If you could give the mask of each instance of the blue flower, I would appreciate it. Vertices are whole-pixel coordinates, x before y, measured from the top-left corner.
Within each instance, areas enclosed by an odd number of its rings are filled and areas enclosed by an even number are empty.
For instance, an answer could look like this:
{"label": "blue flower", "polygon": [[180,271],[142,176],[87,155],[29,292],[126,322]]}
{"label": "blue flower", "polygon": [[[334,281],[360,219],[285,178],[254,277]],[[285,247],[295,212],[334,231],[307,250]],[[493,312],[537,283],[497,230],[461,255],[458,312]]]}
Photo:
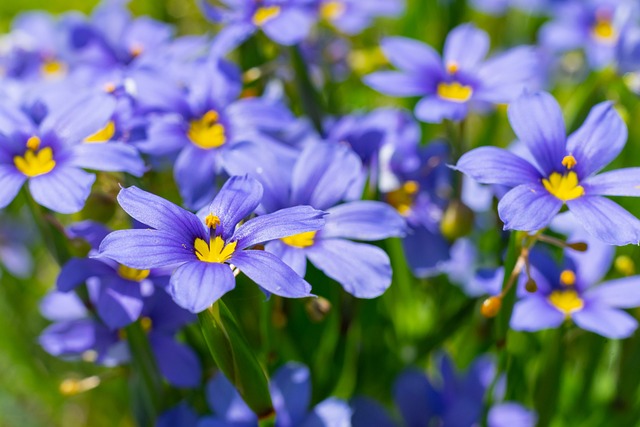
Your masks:
{"label": "blue flower", "polygon": [[0,107],[0,208],[6,207],[14,198],[24,183],[28,182],[31,196],[41,205],[60,213],[73,213],[82,210],[96,176],[86,172],[82,168],[106,171],[125,171],[140,177],[146,168],[135,147],[120,143],[96,143],[91,137],[106,127],[114,112],[115,102],[107,94],[103,96],[91,95],[71,96],[67,104],[51,111],[38,124],[18,109],[7,105]]}
{"label": "blue flower", "polygon": [[[328,398],[309,410],[309,404],[311,400],[311,392],[310,371],[306,366],[293,362],[289,362],[276,371],[271,380],[270,389],[276,414],[275,427],[341,427],[350,425],[351,410],[345,401],[334,398]],[[242,399],[239,394],[223,374],[219,373],[206,385],[207,400],[215,415],[202,418],[197,427],[255,427],[259,424],[257,417],[249,408]]]}
{"label": "blue flower", "polygon": [[263,189],[259,182],[251,178],[235,176],[227,181],[211,204],[200,212],[199,217],[159,197],[134,187],[122,189],[118,197],[118,202],[127,213],[148,228],[116,231],[106,237],[100,247],[100,256],[109,258],[134,269],[145,270],[162,267],[176,267],[170,278],[169,291],[177,304],[195,313],[202,311],[235,286],[235,277],[230,264],[238,268],[268,292],[281,296],[296,298],[310,296],[310,285],[273,254],[262,250],[253,249],[255,245],[301,233],[312,233],[324,224],[323,213],[307,206],[298,206],[253,218],[238,226],[243,219],[252,214],[262,199]]}
{"label": "blue flower", "polygon": [[382,249],[372,245],[352,242],[351,239],[366,241],[379,240],[404,234],[406,226],[404,219],[388,204],[375,201],[355,201],[339,204],[343,200],[358,198],[361,192],[362,163],[356,154],[346,146],[326,142],[307,145],[296,159],[277,158],[267,151],[254,144],[243,150],[243,156],[250,152],[249,158],[253,163],[236,173],[248,173],[263,183],[266,192],[261,207],[268,213],[284,207],[306,204],[328,212],[325,227],[318,231],[302,233],[267,243],[265,250],[276,255],[303,277],[306,271],[307,259],[328,276],[342,285],[346,291],[359,298],[373,298],[382,294],[391,284],[391,268],[388,256]]}
{"label": "blue flower", "polygon": [[484,106],[510,102],[526,88],[533,89],[538,87],[541,76],[538,55],[532,47],[523,46],[515,48],[495,56],[483,63],[489,48],[489,38],[487,34],[470,24],[464,24],[452,30],[445,42],[443,58],[431,47],[420,42],[400,37],[385,38],[382,43],[382,48],[389,61],[400,71],[383,71],[374,73],[365,77],[365,82],[374,89],[391,96],[422,96],[415,109],[416,118],[429,123],[439,123],[445,119],[460,121],[466,117],[470,109]]}
{"label": "blue flower", "polygon": [[356,35],[371,25],[373,19],[377,17],[395,17],[402,13],[404,9],[404,0],[369,0],[364,2],[360,0],[319,0],[319,12],[320,18],[325,20],[342,32],[349,35]]}
{"label": "blue flower", "polygon": [[594,106],[584,124],[567,138],[562,113],[558,104],[551,95],[544,93],[524,95],[509,107],[509,120],[518,138],[525,144],[533,159],[532,163],[503,149],[492,147],[481,147],[467,153],[460,158],[456,168],[481,183],[503,185],[512,189],[499,201],[498,211],[506,229],[533,231],[545,228],[565,204],[588,233],[609,244],[622,245],[640,242],[640,221],[617,204],[601,196],[640,196],[638,185],[640,169],[630,168],[596,174],[614,159],[622,151],[627,139],[627,127],[609,101]]}

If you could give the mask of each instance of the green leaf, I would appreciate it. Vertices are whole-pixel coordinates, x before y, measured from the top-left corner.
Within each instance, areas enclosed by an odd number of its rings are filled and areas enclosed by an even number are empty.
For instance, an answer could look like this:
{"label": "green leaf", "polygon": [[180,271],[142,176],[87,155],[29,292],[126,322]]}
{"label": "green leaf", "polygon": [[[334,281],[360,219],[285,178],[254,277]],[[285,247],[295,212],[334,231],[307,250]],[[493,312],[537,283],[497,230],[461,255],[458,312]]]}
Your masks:
{"label": "green leaf", "polygon": [[265,422],[275,416],[268,385],[268,379],[232,314],[222,301],[219,300],[210,307],[198,315],[202,331],[212,356],[218,367],[235,387],[249,407]]}

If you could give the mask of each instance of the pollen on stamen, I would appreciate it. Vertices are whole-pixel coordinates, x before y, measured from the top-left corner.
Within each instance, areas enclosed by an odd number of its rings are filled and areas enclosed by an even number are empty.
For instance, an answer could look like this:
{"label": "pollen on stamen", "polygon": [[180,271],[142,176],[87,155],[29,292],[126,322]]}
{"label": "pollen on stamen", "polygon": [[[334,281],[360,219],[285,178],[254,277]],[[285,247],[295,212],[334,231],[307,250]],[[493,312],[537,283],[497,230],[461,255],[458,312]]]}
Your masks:
{"label": "pollen on stamen", "polygon": [[570,170],[576,166],[577,165],[577,161],[573,155],[569,154],[562,159],[562,165],[566,167],[566,168]]}
{"label": "pollen on stamen", "polygon": [[214,229],[219,226],[221,222],[218,216],[216,216],[211,213],[205,217],[205,224],[208,228],[213,229]]}
{"label": "pollen on stamen", "polygon": [[39,149],[41,142],[40,138],[36,136],[32,136],[26,141],[26,146],[29,150],[36,151]]}
{"label": "pollen on stamen", "polygon": [[459,70],[459,66],[457,62],[453,61],[449,61],[446,65],[446,69],[449,74],[454,74]]}

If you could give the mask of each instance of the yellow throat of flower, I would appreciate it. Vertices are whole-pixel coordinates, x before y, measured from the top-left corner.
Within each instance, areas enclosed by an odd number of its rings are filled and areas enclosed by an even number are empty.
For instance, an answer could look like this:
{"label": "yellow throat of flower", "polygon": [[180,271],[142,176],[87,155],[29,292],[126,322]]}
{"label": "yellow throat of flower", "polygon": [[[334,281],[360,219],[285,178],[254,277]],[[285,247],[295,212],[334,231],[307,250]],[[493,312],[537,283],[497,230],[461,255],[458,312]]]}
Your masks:
{"label": "yellow throat of flower", "polygon": [[52,171],[57,163],[53,159],[53,152],[50,146],[40,149],[41,139],[36,136],[31,136],[26,143],[26,150],[23,156],[15,156],[13,159],[15,167],[27,177],[34,177],[46,174]]}
{"label": "yellow throat of flower", "polygon": [[120,265],[117,272],[119,276],[127,280],[139,282],[147,278],[150,274],[150,270],[140,270],[129,267],[124,265]]}
{"label": "yellow throat of flower", "polygon": [[317,231],[310,231],[291,236],[285,237],[281,239],[284,243],[290,246],[300,248],[311,247],[314,243],[314,239]]}
{"label": "yellow throat of flower", "polygon": [[591,30],[593,37],[601,42],[610,43],[614,42],[617,38],[617,32],[610,17],[608,16],[597,16],[596,21]]}
{"label": "yellow throat of flower", "polygon": [[473,93],[472,87],[467,85],[463,85],[460,83],[455,81],[448,83],[443,82],[438,84],[437,91],[437,95],[441,98],[449,101],[458,102],[462,103],[468,101],[471,97]]}
{"label": "yellow throat of flower", "polygon": [[419,190],[419,184],[415,181],[407,181],[399,188],[388,193],[386,197],[388,203],[392,206],[402,215],[407,215],[411,210],[415,197]]}
{"label": "yellow throat of flower", "polygon": [[341,17],[345,13],[346,7],[341,1],[326,1],[321,4],[320,11],[320,15],[322,19],[329,21],[337,19]]}
{"label": "yellow throat of flower", "polygon": [[86,143],[101,143],[106,142],[112,139],[115,133],[115,124],[113,121],[109,121],[106,126],[96,132],[88,137],[83,141]]}
{"label": "yellow throat of flower", "polygon": [[564,202],[578,198],[584,195],[584,188],[578,184],[578,178],[576,172],[571,171],[563,175],[557,172],[553,172],[548,179],[542,179],[542,182],[545,189],[551,194]]}
{"label": "yellow throat of flower", "polygon": [[211,149],[221,147],[226,141],[225,128],[219,121],[219,115],[215,110],[210,110],[203,115],[200,119],[192,120],[188,131],[188,137],[197,147],[204,149]]}
{"label": "yellow throat of flower", "polygon": [[259,27],[263,26],[265,24],[269,21],[277,17],[281,12],[280,6],[274,5],[272,6],[267,6],[259,7],[254,14],[252,20],[253,24]]}
{"label": "yellow throat of flower", "polygon": [[238,242],[232,242],[228,244],[219,236],[215,236],[210,238],[209,244],[202,239],[198,238],[194,241],[195,254],[200,261],[212,263],[223,263],[230,259],[235,251]]}
{"label": "yellow throat of flower", "polygon": [[568,317],[573,313],[581,310],[584,306],[584,302],[575,290],[570,289],[568,290],[558,290],[554,291],[549,295],[548,300],[554,307],[563,313]]}
{"label": "yellow throat of flower", "polygon": [[50,59],[44,61],[40,67],[41,73],[46,77],[54,77],[63,76],[67,70],[66,65],[62,62],[54,59]]}

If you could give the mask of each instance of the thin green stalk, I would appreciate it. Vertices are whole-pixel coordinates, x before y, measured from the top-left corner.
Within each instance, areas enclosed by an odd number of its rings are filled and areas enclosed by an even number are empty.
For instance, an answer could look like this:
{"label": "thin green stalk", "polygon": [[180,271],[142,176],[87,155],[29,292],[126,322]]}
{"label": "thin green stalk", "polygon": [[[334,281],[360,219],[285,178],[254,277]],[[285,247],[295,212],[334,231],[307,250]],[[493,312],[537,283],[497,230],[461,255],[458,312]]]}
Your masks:
{"label": "thin green stalk", "polygon": [[290,50],[290,54],[293,68],[295,72],[295,82],[301,98],[301,102],[304,112],[308,115],[317,131],[322,135],[324,134],[322,125],[323,119],[323,112],[324,110],[321,96],[313,84],[310,77],[306,63],[298,46],[293,46]]}

